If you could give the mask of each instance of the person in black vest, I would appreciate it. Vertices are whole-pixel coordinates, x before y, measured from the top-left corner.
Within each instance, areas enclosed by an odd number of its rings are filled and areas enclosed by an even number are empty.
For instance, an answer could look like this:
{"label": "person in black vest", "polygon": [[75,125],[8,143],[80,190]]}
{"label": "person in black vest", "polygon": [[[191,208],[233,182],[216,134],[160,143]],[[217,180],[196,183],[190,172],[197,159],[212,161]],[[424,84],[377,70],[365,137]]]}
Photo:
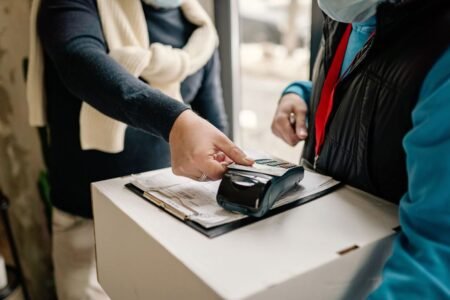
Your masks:
{"label": "person in black vest", "polygon": [[302,161],[303,165],[390,201],[399,204],[401,231],[395,241],[392,255],[385,265],[382,284],[368,297],[372,299],[450,299],[450,193],[448,189],[450,176],[450,2],[439,0],[410,0],[386,1],[378,0],[354,1],[318,0],[319,7],[324,11],[323,41],[314,70],[313,81],[296,81],[284,90],[272,123],[272,132],[292,146],[305,139]]}

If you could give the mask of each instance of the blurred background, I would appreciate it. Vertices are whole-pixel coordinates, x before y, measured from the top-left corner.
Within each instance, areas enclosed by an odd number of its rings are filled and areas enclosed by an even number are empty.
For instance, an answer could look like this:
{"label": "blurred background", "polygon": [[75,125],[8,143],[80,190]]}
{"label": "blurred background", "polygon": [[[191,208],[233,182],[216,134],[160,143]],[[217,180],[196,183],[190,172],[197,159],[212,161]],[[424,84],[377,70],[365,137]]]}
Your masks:
{"label": "blurred background", "polygon": [[271,121],[281,94],[288,84],[296,80],[305,80],[309,79],[310,57],[311,0],[239,0],[240,37],[240,67],[241,105],[238,118],[239,122],[239,142],[242,147],[262,150],[292,162],[298,162],[302,147],[302,143],[294,147],[289,146],[273,135],[270,130]]}

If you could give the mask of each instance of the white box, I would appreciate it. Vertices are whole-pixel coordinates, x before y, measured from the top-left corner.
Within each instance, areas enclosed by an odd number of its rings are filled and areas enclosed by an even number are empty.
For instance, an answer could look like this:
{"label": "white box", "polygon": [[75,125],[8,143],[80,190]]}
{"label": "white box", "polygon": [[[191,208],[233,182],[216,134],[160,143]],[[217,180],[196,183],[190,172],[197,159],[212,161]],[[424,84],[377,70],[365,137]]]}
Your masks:
{"label": "white box", "polygon": [[98,272],[100,283],[112,299],[315,299],[363,299],[377,284],[382,266],[391,250],[391,245],[398,223],[396,206],[355,189],[344,187],[328,195],[303,205],[212,239],[208,238],[127,190],[123,185],[131,181],[130,176],[94,183],[92,187]]}

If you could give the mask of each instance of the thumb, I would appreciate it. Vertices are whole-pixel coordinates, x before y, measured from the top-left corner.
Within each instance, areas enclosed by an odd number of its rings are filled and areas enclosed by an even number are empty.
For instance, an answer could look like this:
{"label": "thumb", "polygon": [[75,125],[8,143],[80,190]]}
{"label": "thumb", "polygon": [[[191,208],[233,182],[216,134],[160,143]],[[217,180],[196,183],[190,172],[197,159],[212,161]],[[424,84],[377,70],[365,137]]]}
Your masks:
{"label": "thumb", "polygon": [[222,136],[216,145],[219,149],[220,150],[237,164],[247,165],[251,165],[255,162],[252,159],[248,158],[246,154],[230,140],[225,136]]}
{"label": "thumb", "polygon": [[306,125],[306,119],[307,109],[305,103],[303,102],[304,103],[299,103],[294,107],[295,121],[295,130],[296,134],[300,140],[302,140],[306,139],[307,135],[308,135]]}
{"label": "thumb", "polygon": [[299,113],[301,114],[296,115],[295,131],[297,135],[300,140],[304,140],[307,136],[308,135],[306,125],[306,118],[304,113]]}
{"label": "thumb", "polygon": [[207,175],[209,179],[213,180],[217,180],[221,178],[226,170],[227,169],[226,165],[223,164],[213,159],[209,159],[202,163],[199,167],[200,170]]}

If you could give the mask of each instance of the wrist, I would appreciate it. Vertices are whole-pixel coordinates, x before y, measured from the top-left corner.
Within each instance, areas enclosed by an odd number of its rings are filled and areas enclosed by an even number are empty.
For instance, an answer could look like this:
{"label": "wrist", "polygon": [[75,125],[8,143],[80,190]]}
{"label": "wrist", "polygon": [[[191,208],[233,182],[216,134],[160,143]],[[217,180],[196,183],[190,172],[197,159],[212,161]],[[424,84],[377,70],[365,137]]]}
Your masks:
{"label": "wrist", "polygon": [[169,137],[168,139],[170,145],[174,139],[178,139],[178,138],[183,130],[185,128],[191,123],[193,122],[193,117],[197,116],[196,115],[191,109],[186,109],[180,113],[173,123],[171,129],[169,133]]}
{"label": "wrist", "polygon": [[279,101],[279,105],[282,101],[289,101],[299,102],[301,101],[305,103],[307,102],[301,96],[296,93],[285,93],[287,94],[283,94]]}

